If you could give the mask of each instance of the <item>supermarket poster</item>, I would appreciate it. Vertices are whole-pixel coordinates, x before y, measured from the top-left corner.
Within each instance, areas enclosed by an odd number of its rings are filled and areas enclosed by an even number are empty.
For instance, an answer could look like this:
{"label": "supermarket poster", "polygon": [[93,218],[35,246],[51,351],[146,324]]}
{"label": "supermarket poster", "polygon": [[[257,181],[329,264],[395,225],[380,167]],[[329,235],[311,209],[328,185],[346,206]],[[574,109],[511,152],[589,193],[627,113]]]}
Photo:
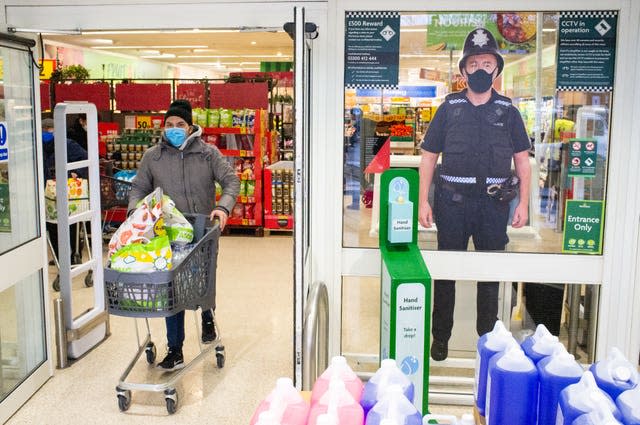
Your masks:
{"label": "supermarket poster", "polygon": [[603,201],[591,200],[566,200],[562,253],[602,254],[602,243],[604,212]]}
{"label": "supermarket poster", "polygon": [[561,13],[559,22],[557,58],[557,78],[556,85],[558,90],[606,92],[613,89],[617,23],[617,11],[574,11]]}
{"label": "supermarket poster", "polygon": [[452,50],[462,50],[466,36],[473,30],[479,27],[485,28],[491,32],[495,38],[500,52],[505,53],[525,54],[535,51],[536,21],[536,13],[527,12],[523,13],[457,13],[429,14],[427,21],[427,47],[431,50],[439,51]]}
{"label": "supermarket poster", "polygon": [[399,61],[400,20],[400,12],[372,11],[365,12],[347,12],[345,24],[345,88],[376,88],[393,89],[398,87]]}

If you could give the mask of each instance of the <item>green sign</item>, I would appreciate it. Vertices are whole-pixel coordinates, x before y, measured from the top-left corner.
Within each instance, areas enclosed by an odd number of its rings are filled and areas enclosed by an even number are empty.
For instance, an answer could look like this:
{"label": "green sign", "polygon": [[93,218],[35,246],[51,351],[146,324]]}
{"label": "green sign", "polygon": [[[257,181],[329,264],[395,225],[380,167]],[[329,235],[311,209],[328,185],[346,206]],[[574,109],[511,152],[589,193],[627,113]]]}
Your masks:
{"label": "green sign", "polygon": [[573,138],[569,140],[569,155],[568,176],[575,177],[594,177],[596,173],[597,151],[597,143],[595,139],[577,139]]}
{"label": "green sign", "polygon": [[585,200],[567,200],[566,203],[562,253],[569,253],[602,254],[602,243],[603,221],[604,216],[603,201]]}
{"label": "green sign", "polygon": [[0,232],[4,233],[11,232],[10,198],[9,187],[8,183],[0,183]]}
{"label": "green sign", "polygon": [[612,91],[613,85],[617,26],[617,11],[572,11],[560,13],[557,55],[557,78],[556,85],[558,90],[593,91]]}

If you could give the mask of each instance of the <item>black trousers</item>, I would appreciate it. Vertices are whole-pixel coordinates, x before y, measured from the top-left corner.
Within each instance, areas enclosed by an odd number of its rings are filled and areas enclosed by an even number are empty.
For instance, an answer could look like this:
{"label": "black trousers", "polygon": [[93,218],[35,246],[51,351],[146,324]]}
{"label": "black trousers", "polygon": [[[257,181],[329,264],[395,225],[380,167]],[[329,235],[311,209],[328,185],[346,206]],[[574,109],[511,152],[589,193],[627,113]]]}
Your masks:
{"label": "black trousers", "polygon": [[[57,223],[46,222],[46,229],[49,234],[49,236],[53,250],[57,258],[59,259],[58,236],[58,227]],[[69,226],[70,241],[69,239],[70,249],[70,254],[73,262],[73,254],[76,250],[76,245],[77,227],[76,223]],[[80,245],[77,252],[82,252],[81,248],[83,244],[80,240]],[[89,228],[90,226],[86,227]]]}
{"label": "black trousers", "polygon": [[[438,231],[438,250],[449,250],[466,251],[470,237],[477,251],[503,251],[508,243],[506,228],[509,215],[509,204],[496,201],[473,185],[453,185],[437,180],[434,204],[434,216]],[[455,280],[434,280],[434,297],[432,317],[432,333],[434,339],[445,342],[450,339],[454,321],[455,293]],[[476,331],[480,336],[491,330],[497,320],[499,282],[477,282],[476,318]]]}

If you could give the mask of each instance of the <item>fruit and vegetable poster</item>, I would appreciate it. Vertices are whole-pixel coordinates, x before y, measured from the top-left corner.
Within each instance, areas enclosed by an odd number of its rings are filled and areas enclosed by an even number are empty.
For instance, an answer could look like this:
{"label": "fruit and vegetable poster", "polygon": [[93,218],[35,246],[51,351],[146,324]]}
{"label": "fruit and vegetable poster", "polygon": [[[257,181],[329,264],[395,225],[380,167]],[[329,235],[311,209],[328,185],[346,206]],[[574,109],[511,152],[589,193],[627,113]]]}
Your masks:
{"label": "fruit and vegetable poster", "polygon": [[528,12],[524,13],[454,13],[432,14],[428,15],[427,24],[427,47],[431,50],[441,51],[450,50],[462,50],[465,39],[470,32],[479,27],[483,27],[490,31],[496,40],[500,52],[505,53],[525,54],[535,51],[536,19],[536,13]]}
{"label": "fruit and vegetable poster", "polygon": [[398,84],[399,62],[400,12],[368,11],[366,12],[347,12],[345,24],[345,88],[397,88]]}
{"label": "fruit and vegetable poster", "polygon": [[602,254],[602,249],[603,220],[604,214],[603,201],[589,200],[566,200],[562,253],[569,253]]}
{"label": "fruit and vegetable poster", "polygon": [[558,33],[557,68],[557,90],[586,91],[611,91],[613,87],[617,27],[617,11],[575,11],[571,12],[561,12],[560,16]]}

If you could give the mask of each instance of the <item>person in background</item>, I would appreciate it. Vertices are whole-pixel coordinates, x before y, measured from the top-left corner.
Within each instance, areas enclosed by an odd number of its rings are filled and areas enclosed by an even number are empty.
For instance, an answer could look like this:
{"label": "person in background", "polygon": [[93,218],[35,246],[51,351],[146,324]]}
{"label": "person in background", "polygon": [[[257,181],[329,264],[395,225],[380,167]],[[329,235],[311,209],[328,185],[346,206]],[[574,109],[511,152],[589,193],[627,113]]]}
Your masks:
{"label": "person in background", "polygon": [[86,115],[80,114],[74,121],[71,127],[67,131],[67,137],[75,141],[86,151],[88,150],[87,133],[87,124]]}
{"label": "person in background", "polygon": [[[44,184],[48,180],[56,180],[56,174],[54,132],[54,120],[50,118],[46,118],[42,120],[43,161],[43,170]],[[86,150],[81,147],[76,141],[67,138],[67,162],[74,162],[88,159]],[[46,227],[54,253],[57,258],[59,254],[58,247],[58,225],[54,222],[47,222]],[[69,173],[69,177],[74,177],[87,178],[88,171],[85,167]],[[77,233],[77,225],[70,225],[70,240],[75,242]],[[76,262],[72,254],[72,264]],[[79,248],[77,252],[82,252]],[[75,250],[71,249],[71,253]]]}
{"label": "person in background", "polygon": [[[529,155],[530,141],[520,114],[509,98],[499,95],[491,86],[503,69],[504,61],[498,50],[494,36],[485,28],[477,28],[469,33],[465,40],[459,69],[469,88],[448,95],[438,109],[421,145],[422,155],[420,167],[419,223],[428,228],[437,223],[438,250],[467,250],[470,236],[477,251],[503,251],[508,243],[507,228],[510,211],[509,202],[519,195],[511,223],[513,227],[521,227],[527,224],[530,176]],[[434,280],[434,304],[432,316],[432,336],[431,357],[438,362],[448,357],[448,345],[453,325],[455,297],[455,280]],[[497,319],[499,282],[477,282],[477,312],[476,329],[479,336],[492,329]],[[433,211],[427,197],[441,152],[443,157],[439,175],[435,182],[435,197]],[[513,158],[516,176],[512,176],[511,165]]]}
{"label": "person in background", "polygon": [[[192,108],[187,100],[174,100],[165,114],[164,128],[160,143],[146,151],[133,181],[129,199],[129,211],[133,210],[139,201],[158,187],[175,202],[176,208],[183,213],[208,214],[211,220],[219,219],[221,230],[225,227],[229,214],[236,202],[240,187],[240,181],[235,172],[216,147],[205,143],[201,139],[202,129],[192,123]],[[185,336],[184,323],[184,310],[165,319],[167,332],[168,352],[165,358],[158,364],[159,368],[170,371],[185,367],[182,349]],[[214,290],[214,309],[202,311],[202,343],[210,343],[217,339],[217,331],[214,320],[215,296]],[[222,186],[222,194],[217,204],[215,197],[215,181]]]}

